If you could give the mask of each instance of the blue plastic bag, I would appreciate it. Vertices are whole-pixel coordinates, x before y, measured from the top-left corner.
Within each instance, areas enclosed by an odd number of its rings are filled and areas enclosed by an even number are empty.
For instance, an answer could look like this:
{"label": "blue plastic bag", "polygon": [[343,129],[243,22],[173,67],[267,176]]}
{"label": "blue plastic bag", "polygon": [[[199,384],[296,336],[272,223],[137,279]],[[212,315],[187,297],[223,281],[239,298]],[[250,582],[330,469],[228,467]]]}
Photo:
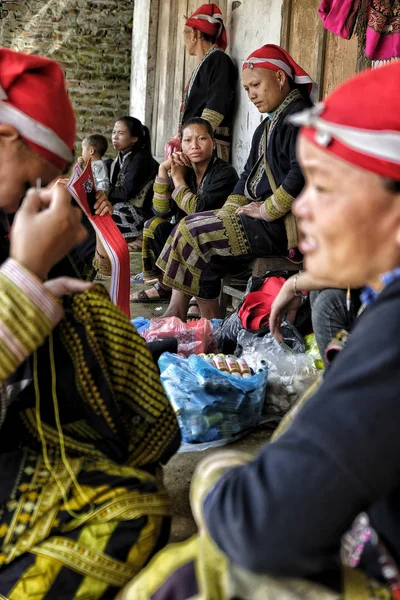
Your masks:
{"label": "blue plastic bag", "polygon": [[149,328],[150,324],[150,320],[144,317],[140,316],[137,317],[130,321],[134,326],[140,335],[147,329]]}
{"label": "blue plastic bag", "polygon": [[162,383],[169,400],[176,413],[183,441],[189,443],[219,442],[220,440],[233,441],[241,432],[254,427],[259,423],[266,391],[267,371],[264,370],[248,378],[239,377],[220,371],[198,355],[192,355],[187,359],[174,354],[164,353],[159,360]]}

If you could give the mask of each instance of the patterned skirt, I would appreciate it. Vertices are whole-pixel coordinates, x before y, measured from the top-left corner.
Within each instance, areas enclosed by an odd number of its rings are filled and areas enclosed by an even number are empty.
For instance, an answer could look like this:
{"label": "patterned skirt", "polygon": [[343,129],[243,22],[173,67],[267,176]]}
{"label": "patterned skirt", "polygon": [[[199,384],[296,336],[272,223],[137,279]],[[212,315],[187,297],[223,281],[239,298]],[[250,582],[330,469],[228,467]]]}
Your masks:
{"label": "patterned skirt", "polygon": [[188,295],[212,300],[219,296],[221,276],[228,273],[233,274],[243,271],[254,257],[279,256],[287,254],[287,242],[283,220],[270,223],[242,215],[231,214],[220,210],[194,214],[183,218],[172,232],[156,264],[164,273],[163,282],[168,286],[181,291]]}
{"label": "patterned skirt", "polygon": [[9,500],[2,508],[0,523],[0,596],[12,600],[26,600],[42,598],[49,600],[84,600],[113,599],[120,588],[133,578],[168,539],[171,508],[169,497],[153,476],[141,470],[116,464],[108,459],[91,460],[68,457],[69,471],[59,457],[49,455],[54,477],[50,474],[43,456],[27,451],[21,455],[19,473]]}
{"label": "patterned skirt", "polygon": [[99,285],[84,292],[63,298],[64,318],[44,343],[9,380],[8,387],[18,389],[17,397],[9,404],[0,439],[0,596],[12,600],[112,600],[120,588],[130,580],[167,541],[171,514],[170,499],[155,475],[177,449],[180,439],[176,418],[161,385],[157,368],[145,343],[122,312],[111,302],[105,289]]}
{"label": "patterned skirt", "polygon": [[135,240],[143,229],[144,220],[145,220],[140,210],[128,202],[118,202],[113,207],[113,219],[125,239],[128,243]]}
{"label": "patterned skirt", "polygon": [[158,276],[160,272],[156,265],[157,260],[161,254],[166,243],[175,225],[166,219],[159,217],[155,217],[145,222],[143,233],[142,257],[143,271],[144,276],[148,278]]}

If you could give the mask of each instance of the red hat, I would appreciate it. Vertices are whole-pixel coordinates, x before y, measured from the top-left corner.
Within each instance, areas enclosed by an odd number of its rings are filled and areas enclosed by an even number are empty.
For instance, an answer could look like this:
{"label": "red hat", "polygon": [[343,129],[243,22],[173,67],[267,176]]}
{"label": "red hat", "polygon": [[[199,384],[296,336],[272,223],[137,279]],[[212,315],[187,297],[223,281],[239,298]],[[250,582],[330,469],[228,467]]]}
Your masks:
{"label": "red hat", "polygon": [[242,69],[251,68],[263,68],[275,71],[283,70],[296,84],[306,86],[311,99],[315,98],[318,88],[317,84],[314,81],[294,60],[284,49],[279,46],[272,44],[266,44],[249,55],[247,59],[244,61]]}
{"label": "red hat", "polygon": [[216,4],[210,3],[212,4],[202,4],[186,21],[186,25],[209,35],[216,39],[216,45],[223,50],[225,50],[227,46],[227,36],[222,14],[219,8]]}
{"label": "red hat", "polygon": [[301,133],[308,139],[328,152],[350,163],[377,174],[400,181],[400,112],[398,106],[398,95],[400,75],[400,62],[394,62],[384,66],[366,71],[352,78],[339,87],[324,100],[313,108],[294,115],[290,118],[291,122],[303,126]]}
{"label": "red hat", "polygon": [[74,113],[65,86],[64,75],[59,65],[51,60],[34,55],[25,54],[6,49],[0,49],[0,123],[7,124],[14,126],[28,145],[54,165],[62,169],[73,159],[72,149],[75,141],[76,129]]}

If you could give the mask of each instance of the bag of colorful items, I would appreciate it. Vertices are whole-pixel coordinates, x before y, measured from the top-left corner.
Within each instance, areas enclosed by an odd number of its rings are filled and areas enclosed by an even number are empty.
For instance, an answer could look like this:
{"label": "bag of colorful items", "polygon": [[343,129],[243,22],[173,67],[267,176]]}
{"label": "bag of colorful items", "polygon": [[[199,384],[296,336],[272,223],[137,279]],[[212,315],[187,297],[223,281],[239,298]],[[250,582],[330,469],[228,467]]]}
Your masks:
{"label": "bag of colorful items", "polygon": [[184,443],[196,444],[202,448],[227,444],[239,438],[245,431],[258,425],[264,401],[267,382],[267,370],[265,366],[253,373],[244,359],[237,359],[233,356],[213,355],[192,355],[187,358],[165,352],[159,359],[159,365],[163,387],[176,413]]}
{"label": "bag of colorful items", "polygon": [[198,354],[206,352],[213,352],[216,348],[213,336],[213,327],[211,322],[206,319],[200,319],[196,321],[186,323],[175,317],[170,317],[166,318],[154,318],[150,320],[148,327],[141,330],[140,334],[149,342],[161,340],[168,338],[175,338],[178,343],[178,354],[187,357],[192,354]]}

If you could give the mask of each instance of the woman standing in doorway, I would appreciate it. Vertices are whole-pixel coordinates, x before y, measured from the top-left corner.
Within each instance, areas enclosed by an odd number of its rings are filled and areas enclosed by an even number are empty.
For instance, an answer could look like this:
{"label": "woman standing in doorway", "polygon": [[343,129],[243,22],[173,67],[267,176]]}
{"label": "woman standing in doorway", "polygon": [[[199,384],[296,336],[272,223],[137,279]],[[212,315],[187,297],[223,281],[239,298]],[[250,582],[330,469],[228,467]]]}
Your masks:
{"label": "woman standing in doorway", "polygon": [[237,78],[236,70],[230,58],[225,52],[227,41],[226,32],[221,11],[215,4],[203,4],[186,20],[184,30],[184,41],[186,49],[189,55],[197,57],[198,63],[192,74],[184,93],[179,119],[179,137],[182,132],[182,124],[195,117],[201,117],[208,121],[214,129],[216,142],[217,156],[228,161],[230,156],[231,128],[233,113],[234,92]]}

